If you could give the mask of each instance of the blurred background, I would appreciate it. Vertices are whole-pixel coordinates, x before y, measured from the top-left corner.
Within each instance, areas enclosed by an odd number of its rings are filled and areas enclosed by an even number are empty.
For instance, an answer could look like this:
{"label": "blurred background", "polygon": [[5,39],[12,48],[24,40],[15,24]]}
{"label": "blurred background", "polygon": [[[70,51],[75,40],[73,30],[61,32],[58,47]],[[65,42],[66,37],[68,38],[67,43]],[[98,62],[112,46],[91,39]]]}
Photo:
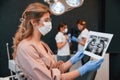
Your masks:
{"label": "blurred background", "polygon": [[[84,0],[84,1],[83,5],[77,8],[75,8],[61,15],[51,15],[52,19],[52,23],[53,27],[52,31],[43,38],[43,39],[50,47],[52,51],[56,54],[56,49],[57,51],[55,40],[55,36],[57,33],[57,28],[60,22],[65,22],[68,24],[69,32],[71,32],[75,35],[79,35],[77,34],[81,33],[77,30],[76,23],[78,19],[83,19],[87,21],[87,27],[89,30],[103,32],[114,34],[114,36],[109,46],[107,53],[108,54],[110,55],[109,60],[110,62],[109,67],[109,72],[110,80],[119,80],[120,78],[120,61],[119,63],[120,57],[120,46],[119,48],[120,42],[120,14],[120,0]],[[6,43],[9,43],[10,57],[12,58],[11,53],[12,55],[12,39],[17,30],[20,23],[20,20],[22,13],[27,6],[29,4],[33,2],[40,2],[44,4],[49,5],[43,1],[45,0],[0,0],[0,77],[10,76],[10,72],[8,68],[8,59],[7,52]],[[71,49],[72,51],[76,51],[77,49],[76,43],[75,45],[74,43]]]}

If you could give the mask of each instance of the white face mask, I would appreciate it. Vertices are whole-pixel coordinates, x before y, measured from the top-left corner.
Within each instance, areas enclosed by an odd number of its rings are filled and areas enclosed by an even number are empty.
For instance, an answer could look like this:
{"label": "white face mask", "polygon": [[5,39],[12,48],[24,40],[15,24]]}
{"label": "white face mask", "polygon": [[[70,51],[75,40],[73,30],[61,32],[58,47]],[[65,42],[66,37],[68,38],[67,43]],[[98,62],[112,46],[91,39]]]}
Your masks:
{"label": "white face mask", "polygon": [[43,22],[43,26],[38,28],[38,29],[43,36],[47,34],[47,33],[51,31],[52,27],[52,23],[50,22]]}
{"label": "white face mask", "polygon": [[64,31],[64,33],[67,33],[68,31],[67,27]]}

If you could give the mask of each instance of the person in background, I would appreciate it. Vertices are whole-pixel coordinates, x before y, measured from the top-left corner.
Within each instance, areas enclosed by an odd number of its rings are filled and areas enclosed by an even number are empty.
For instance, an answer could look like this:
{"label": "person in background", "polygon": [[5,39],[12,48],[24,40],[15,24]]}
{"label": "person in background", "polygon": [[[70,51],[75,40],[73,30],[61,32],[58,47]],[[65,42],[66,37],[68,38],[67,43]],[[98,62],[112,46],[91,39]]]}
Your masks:
{"label": "person in background", "polygon": [[[86,21],[84,20],[78,20],[77,22],[77,26],[81,33],[79,34],[78,38],[77,38],[73,36],[72,36],[71,40],[77,42],[78,43],[78,47],[77,51],[82,50],[83,50],[88,36],[89,32],[86,26]],[[82,64],[86,63],[90,58],[89,56],[85,55],[83,59],[82,60]]]}
{"label": "person in background", "polygon": [[55,37],[56,42],[58,50],[57,51],[57,59],[58,61],[61,60],[65,62],[70,59],[70,51],[69,40],[69,36],[67,35],[68,29],[68,27],[66,23],[62,22],[61,22],[58,27],[58,32]]}
{"label": "person in background", "polygon": [[77,69],[66,73],[67,70],[74,64],[82,59],[84,55],[84,51],[79,51],[65,63],[64,62],[56,61],[52,54],[54,53],[50,50],[50,49],[47,44],[42,41],[41,38],[45,36],[46,34],[50,32],[52,28],[52,24],[50,16],[51,14],[49,8],[41,3],[36,2],[28,5],[28,6],[25,10],[22,15],[21,23],[17,31],[13,40],[13,50],[14,50],[13,54],[15,61],[16,65],[21,69],[24,75],[27,79],[28,80],[72,80],[79,76],[83,76],[86,73],[91,71],[98,70],[103,61],[103,59],[90,61],[81,67],[80,67]]}

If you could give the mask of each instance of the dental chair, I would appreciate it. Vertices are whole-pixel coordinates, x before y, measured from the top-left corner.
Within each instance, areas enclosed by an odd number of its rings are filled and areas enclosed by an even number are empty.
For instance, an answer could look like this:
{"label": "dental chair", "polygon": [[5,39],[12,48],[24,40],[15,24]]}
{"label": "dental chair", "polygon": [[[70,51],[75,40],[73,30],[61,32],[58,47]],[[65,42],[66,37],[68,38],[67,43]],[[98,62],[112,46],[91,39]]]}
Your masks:
{"label": "dental chair", "polygon": [[[22,72],[15,63],[16,62],[12,59],[10,59],[9,48],[8,43],[6,43],[7,52],[8,60],[8,67],[10,70],[10,72],[11,76],[5,77],[5,79],[9,78],[11,78],[13,80],[25,80],[24,76]],[[4,80],[4,78],[2,79]],[[10,79],[8,79],[8,80],[9,80]]]}

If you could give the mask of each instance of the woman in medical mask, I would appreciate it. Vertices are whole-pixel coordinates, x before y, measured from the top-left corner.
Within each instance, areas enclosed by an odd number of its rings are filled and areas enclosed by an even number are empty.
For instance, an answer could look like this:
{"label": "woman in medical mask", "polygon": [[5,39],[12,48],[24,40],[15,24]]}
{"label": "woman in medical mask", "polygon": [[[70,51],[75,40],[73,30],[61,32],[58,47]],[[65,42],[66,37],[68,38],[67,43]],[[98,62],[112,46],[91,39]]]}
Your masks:
{"label": "woman in medical mask", "polygon": [[67,24],[63,22],[61,22],[58,27],[58,32],[55,37],[56,42],[57,46],[57,59],[58,61],[61,60],[65,62],[70,59],[70,49],[68,40],[69,38],[67,34],[68,30]]}
{"label": "woman in medical mask", "polygon": [[90,71],[97,70],[100,66],[100,65],[103,61],[103,59],[102,59],[95,61],[89,61],[88,63],[81,67],[73,71],[66,73],[65,72],[74,64],[78,61],[84,56],[83,51],[79,51],[71,58],[66,62],[65,63],[61,62],[56,62],[56,61],[52,54],[53,54],[49,47],[41,40],[41,37],[46,35],[47,33],[51,31],[52,27],[50,16],[50,12],[48,8],[44,5],[40,3],[31,3],[25,10],[22,15],[21,22],[19,28],[16,33],[13,41],[14,57],[15,61],[17,65],[22,71],[27,80],[72,80],[81,75],[81,76]]}
{"label": "woman in medical mask", "polygon": [[[87,28],[87,22],[84,20],[78,20],[77,23],[77,27],[80,32],[81,32],[77,38],[73,36],[72,36],[71,40],[77,42],[78,43],[78,47],[77,51],[82,50],[83,50],[88,36],[89,32],[89,30]],[[88,60],[89,62],[90,57],[86,55],[85,54],[84,58],[82,58],[81,62],[82,60],[82,64],[85,64]]]}

